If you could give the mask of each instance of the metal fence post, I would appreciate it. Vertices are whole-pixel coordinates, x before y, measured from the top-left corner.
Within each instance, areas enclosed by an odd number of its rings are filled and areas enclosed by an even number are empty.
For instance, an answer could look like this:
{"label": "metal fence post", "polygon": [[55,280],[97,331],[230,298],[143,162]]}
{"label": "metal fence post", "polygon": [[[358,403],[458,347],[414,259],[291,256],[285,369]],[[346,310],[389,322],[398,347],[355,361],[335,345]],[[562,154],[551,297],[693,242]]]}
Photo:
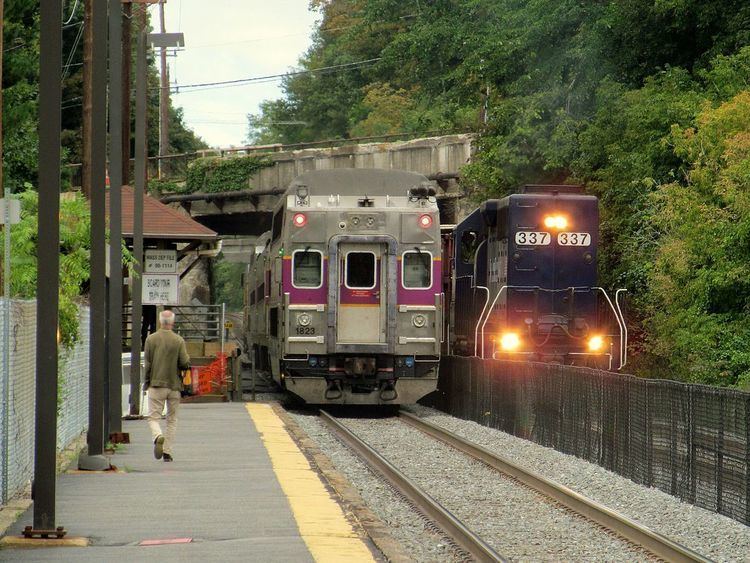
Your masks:
{"label": "metal fence post", "polygon": [[221,303],[221,311],[220,342],[221,344],[220,353],[224,355],[225,337],[225,331],[227,330],[225,327],[225,303]]}
{"label": "metal fence post", "polygon": [[[3,410],[2,427],[2,505],[8,504],[8,487],[9,471],[8,467],[9,449],[9,418],[10,396],[10,286],[11,266],[10,262],[11,248],[11,221],[10,217],[11,199],[10,189],[5,187],[4,222],[4,269],[3,336],[2,406]],[[0,147],[0,159],[3,152]]]}

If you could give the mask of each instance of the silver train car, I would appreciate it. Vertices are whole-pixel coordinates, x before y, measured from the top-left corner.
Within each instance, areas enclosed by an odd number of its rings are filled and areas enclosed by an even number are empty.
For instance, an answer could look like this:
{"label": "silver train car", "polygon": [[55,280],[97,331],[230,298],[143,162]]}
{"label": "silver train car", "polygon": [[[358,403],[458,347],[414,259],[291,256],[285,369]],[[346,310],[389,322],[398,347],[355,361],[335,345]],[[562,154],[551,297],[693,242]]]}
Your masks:
{"label": "silver train car", "polygon": [[249,351],[283,388],[310,404],[410,404],[436,389],[442,337],[441,246],[439,217],[434,188],[423,175],[401,171],[366,169],[335,169],[308,172],[294,179],[274,211],[271,231],[261,236],[256,253],[245,275],[245,321]]}

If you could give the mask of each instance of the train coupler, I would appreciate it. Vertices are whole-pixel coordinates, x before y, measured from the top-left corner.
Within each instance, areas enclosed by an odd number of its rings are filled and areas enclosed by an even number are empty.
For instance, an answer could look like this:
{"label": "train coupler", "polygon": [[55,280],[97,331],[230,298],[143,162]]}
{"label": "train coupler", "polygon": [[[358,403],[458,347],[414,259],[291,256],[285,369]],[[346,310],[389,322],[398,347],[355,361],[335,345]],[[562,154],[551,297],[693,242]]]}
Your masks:
{"label": "train coupler", "polygon": [[398,393],[395,388],[395,380],[387,380],[382,382],[380,390],[380,400],[385,402],[386,401],[395,401],[398,397]]}
{"label": "train coupler", "polygon": [[327,387],[325,391],[325,400],[337,400],[342,398],[343,396],[342,381],[337,379],[332,379],[327,382]]}

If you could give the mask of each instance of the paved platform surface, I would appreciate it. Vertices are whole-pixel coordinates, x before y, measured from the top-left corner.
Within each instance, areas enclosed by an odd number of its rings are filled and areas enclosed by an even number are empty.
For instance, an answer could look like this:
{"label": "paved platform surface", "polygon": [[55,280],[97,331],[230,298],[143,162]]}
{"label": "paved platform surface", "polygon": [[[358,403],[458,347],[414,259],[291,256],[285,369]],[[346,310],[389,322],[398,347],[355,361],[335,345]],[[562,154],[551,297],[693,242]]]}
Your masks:
{"label": "paved platform surface", "polygon": [[[110,460],[121,471],[117,473],[67,473],[57,477],[56,524],[65,527],[70,535],[90,538],[90,547],[0,548],[0,561],[184,561],[199,560],[230,561],[297,562],[344,559],[318,552],[300,532],[298,509],[292,510],[289,499],[301,494],[287,489],[298,479],[285,477],[279,470],[277,456],[263,433],[269,433],[268,421],[279,427],[268,405],[247,405],[240,403],[182,405],[172,463],[154,459],[153,448],[146,421],[123,421],[123,431],[130,433],[131,444],[123,446]],[[373,560],[367,543],[351,528],[346,535],[362,555],[347,560]],[[34,520],[31,508],[5,534],[17,535]],[[313,519],[321,498],[315,497],[302,504],[305,519]],[[142,546],[141,541],[192,538],[190,543]],[[309,481],[309,467],[297,468]]]}

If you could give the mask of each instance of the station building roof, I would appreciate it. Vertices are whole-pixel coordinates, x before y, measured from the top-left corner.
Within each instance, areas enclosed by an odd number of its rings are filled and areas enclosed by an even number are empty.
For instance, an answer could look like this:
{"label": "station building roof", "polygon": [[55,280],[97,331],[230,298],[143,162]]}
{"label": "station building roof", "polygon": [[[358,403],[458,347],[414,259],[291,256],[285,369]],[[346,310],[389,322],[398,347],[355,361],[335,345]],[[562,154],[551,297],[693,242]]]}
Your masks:
{"label": "station building roof", "polygon": [[[211,241],[219,239],[217,233],[174,208],[164,204],[144,193],[143,216],[143,239],[156,239],[178,241]],[[130,186],[122,186],[122,232],[124,238],[133,238],[134,208],[134,189]],[[106,190],[106,210],[109,215],[110,190]]]}

